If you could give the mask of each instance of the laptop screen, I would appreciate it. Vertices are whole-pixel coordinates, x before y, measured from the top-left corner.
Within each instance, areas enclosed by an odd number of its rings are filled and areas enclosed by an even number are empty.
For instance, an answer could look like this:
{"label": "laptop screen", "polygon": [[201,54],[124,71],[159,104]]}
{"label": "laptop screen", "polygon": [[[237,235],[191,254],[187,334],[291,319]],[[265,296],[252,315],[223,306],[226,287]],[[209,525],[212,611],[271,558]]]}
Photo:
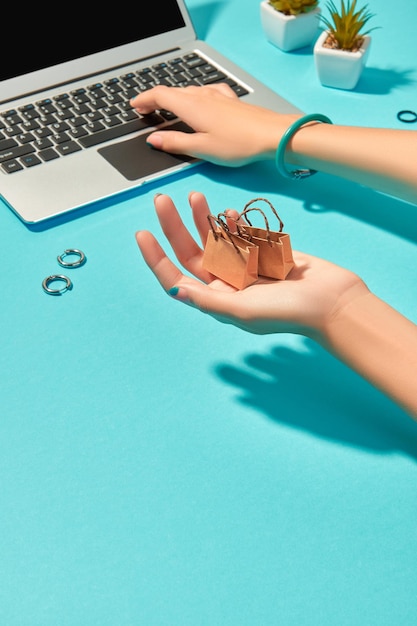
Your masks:
{"label": "laptop screen", "polygon": [[[134,10],[130,14],[129,10],[110,11],[110,15],[106,16],[106,10],[100,6],[100,14],[95,15],[89,11],[82,11],[77,15],[71,17],[71,11],[64,20],[56,15],[56,20],[48,21],[42,15],[42,11],[38,10],[27,19],[19,20],[17,28],[4,29],[2,37],[4,49],[11,51],[19,46],[19,54],[8,54],[0,65],[0,81],[5,80],[68,61],[151,37],[184,27],[184,20],[176,0],[164,0],[162,7],[160,2],[151,2],[146,4],[146,12]],[[3,24],[15,22],[15,6],[6,4],[3,14]]]}

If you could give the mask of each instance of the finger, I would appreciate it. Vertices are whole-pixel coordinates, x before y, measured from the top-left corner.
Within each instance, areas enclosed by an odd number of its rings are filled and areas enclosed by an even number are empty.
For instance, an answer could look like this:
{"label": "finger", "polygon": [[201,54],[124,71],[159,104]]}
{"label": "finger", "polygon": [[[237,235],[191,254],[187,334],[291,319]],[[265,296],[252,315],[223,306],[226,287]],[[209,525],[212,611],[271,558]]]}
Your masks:
{"label": "finger", "polygon": [[[169,126],[149,134],[145,141],[154,148],[168,153],[177,154],[184,154],[199,159],[211,162],[215,164],[236,167],[247,162],[247,158],[240,153],[223,145],[221,140],[216,136],[212,137],[210,129],[206,132],[201,131],[189,132],[169,130]],[[188,121],[188,125],[192,126],[192,122]]]}
{"label": "finger", "polygon": [[234,209],[226,209],[225,213],[226,215],[226,219],[227,225],[231,232],[239,232],[238,229],[238,225],[241,224],[245,224],[244,220],[240,217],[240,215],[238,211]]}
{"label": "finger", "polygon": [[195,281],[191,282],[184,281],[177,284],[177,289],[172,289],[171,295],[197,309],[214,317],[220,321],[230,323],[236,323],[238,316],[234,315],[235,306],[240,299],[239,292],[234,288],[222,281],[214,281],[210,285],[206,285],[200,282]]}
{"label": "finger", "polygon": [[191,207],[194,221],[202,243],[203,247],[205,246],[210,226],[208,218],[211,212],[206,199],[202,193],[198,192],[191,192],[189,195],[189,203]]}
{"label": "finger", "polygon": [[169,259],[153,235],[147,231],[138,231],[136,234],[136,239],[138,246],[145,261],[148,266],[154,274],[164,289],[167,291],[173,286],[181,283],[183,276],[182,272]]}
{"label": "finger", "polygon": [[232,89],[227,83],[213,83],[215,84],[211,84],[204,87],[205,89],[214,91],[220,93],[233,99],[238,99],[238,97],[234,91]]}
{"label": "finger", "polygon": [[[131,106],[141,113],[148,113],[157,109],[164,109],[173,110],[173,105],[177,102],[182,100],[177,98],[180,88],[163,86],[164,85],[160,85],[137,95],[130,100]],[[185,89],[184,91],[181,93],[185,93]]]}
{"label": "finger", "polygon": [[146,140],[147,144],[151,145],[153,148],[174,154],[182,154],[201,159],[205,159],[208,155],[204,145],[204,135],[201,133],[197,133],[169,130],[169,126],[150,134]]}
{"label": "finger", "polygon": [[201,97],[208,92],[218,93],[234,99],[238,99],[238,97],[228,84],[221,83],[204,86],[191,86],[178,88],[161,85],[157,86],[138,95],[131,99],[131,105],[141,113],[148,113],[157,109],[166,109],[174,112],[181,117],[189,107],[188,97],[192,96]]}
{"label": "finger", "polygon": [[[211,213],[206,197],[201,192],[191,192],[189,195],[189,201],[193,214],[193,218],[200,236],[203,247],[205,247],[208,235],[212,222],[209,217]],[[236,223],[243,223],[243,221],[239,219],[239,215],[238,211],[231,209],[226,210],[227,220],[227,225],[232,233],[237,231]]]}
{"label": "finger", "polygon": [[[189,202],[192,209],[194,221],[200,236],[203,246],[205,246],[209,230],[211,229],[208,217],[211,213],[206,197],[201,192],[191,192],[189,195]],[[236,224],[245,224],[244,220],[239,217],[239,212],[234,209],[227,209],[225,210],[227,224],[231,232],[237,232]]]}
{"label": "finger", "polygon": [[196,242],[184,224],[171,198],[164,194],[158,194],[154,200],[155,208],[163,231],[169,242],[177,258],[181,265],[201,280],[208,283],[212,278],[211,274],[203,269],[202,265],[203,255],[203,251]]}

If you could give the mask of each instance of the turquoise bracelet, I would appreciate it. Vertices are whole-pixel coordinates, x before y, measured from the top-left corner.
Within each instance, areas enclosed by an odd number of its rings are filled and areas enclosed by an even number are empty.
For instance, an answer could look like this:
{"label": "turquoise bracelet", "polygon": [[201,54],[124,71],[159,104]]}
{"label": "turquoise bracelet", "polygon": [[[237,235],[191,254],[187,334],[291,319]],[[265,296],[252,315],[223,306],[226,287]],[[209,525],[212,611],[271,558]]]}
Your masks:
{"label": "turquoise bracelet", "polygon": [[295,133],[303,126],[311,122],[318,122],[332,124],[331,120],[326,116],[322,114],[309,114],[298,119],[287,129],[281,139],[276,151],[276,167],[278,171],[283,177],[290,178],[301,179],[312,175],[316,173],[316,170],[306,169],[298,169],[291,171],[286,168],[285,163],[285,154],[288,143]]}

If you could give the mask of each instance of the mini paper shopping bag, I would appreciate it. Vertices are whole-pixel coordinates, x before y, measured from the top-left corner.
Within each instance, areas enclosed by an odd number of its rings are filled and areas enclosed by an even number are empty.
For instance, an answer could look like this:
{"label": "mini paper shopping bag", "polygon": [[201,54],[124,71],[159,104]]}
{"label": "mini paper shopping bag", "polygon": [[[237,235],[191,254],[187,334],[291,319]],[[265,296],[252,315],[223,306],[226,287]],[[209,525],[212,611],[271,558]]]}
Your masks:
{"label": "mini paper shopping bag", "polygon": [[[248,224],[241,224],[240,228],[241,234],[259,247],[258,266],[258,274],[262,276],[278,279],[285,279],[294,266],[294,263],[290,238],[288,234],[282,232],[284,225],[272,204],[264,198],[256,198],[245,205],[244,209],[239,216],[245,219]],[[261,201],[266,202],[279,223],[279,231],[274,231],[270,229],[268,220],[264,211],[258,207],[251,207],[252,203]],[[247,216],[250,211],[258,211],[263,217],[265,228],[256,227],[252,225]]]}
{"label": "mini paper shopping bag", "polygon": [[241,237],[235,233],[231,233],[226,224],[220,217],[209,215],[208,218],[211,228],[209,231],[203,254],[203,267],[212,274],[240,290],[250,285],[256,281],[258,277],[258,246],[250,241]]}

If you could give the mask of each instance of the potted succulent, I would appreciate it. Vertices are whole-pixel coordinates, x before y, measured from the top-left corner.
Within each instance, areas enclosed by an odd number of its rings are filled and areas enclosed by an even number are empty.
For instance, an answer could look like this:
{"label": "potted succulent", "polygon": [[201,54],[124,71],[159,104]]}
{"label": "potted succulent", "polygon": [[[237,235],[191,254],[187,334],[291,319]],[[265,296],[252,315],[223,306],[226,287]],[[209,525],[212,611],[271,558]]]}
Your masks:
{"label": "potted succulent", "polygon": [[277,47],[286,52],[301,48],[309,45],[316,39],[319,26],[318,19],[321,12],[319,6],[319,0],[262,0],[260,4],[261,18],[261,24],[268,41]]}
{"label": "potted succulent", "polygon": [[368,4],[357,10],[357,0],[341,0],[340,10],[336,8],[335,3],[331,0],[326,5],[330,15],[329,19],[321,13],[320,20],[324,28],[317,40],[313,51],[317,73],[321,84],[325,86],[342,89],[353,89],[357,84],[368,57],[371,38],[369,34],[373,29],[363,30],[365,26],[374,15],[368,11]]}

